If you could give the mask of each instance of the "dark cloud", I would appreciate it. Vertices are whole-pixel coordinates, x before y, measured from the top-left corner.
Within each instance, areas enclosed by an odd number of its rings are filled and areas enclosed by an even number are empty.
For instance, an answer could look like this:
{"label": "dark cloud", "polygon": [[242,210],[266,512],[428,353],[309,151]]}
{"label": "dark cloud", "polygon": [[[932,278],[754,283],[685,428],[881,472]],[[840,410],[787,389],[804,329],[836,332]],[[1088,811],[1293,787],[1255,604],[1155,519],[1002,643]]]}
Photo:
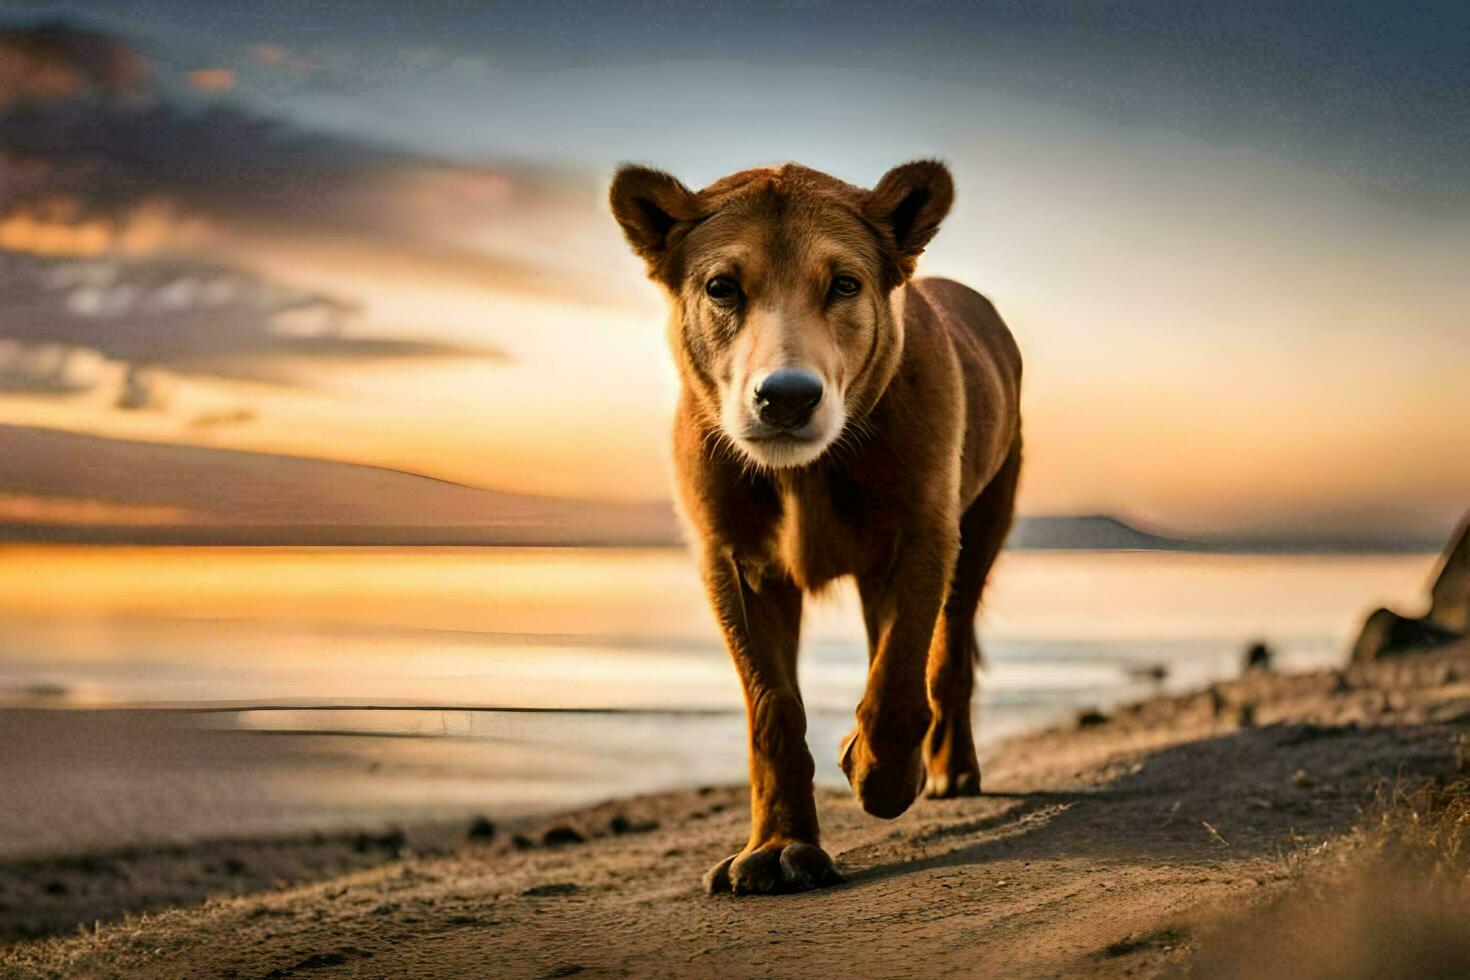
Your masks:
{"label": "dark cloud", "polygon": [[[364,140],[309,131],[222,100],[184,105],[164,99],[137,100],[118,96],[132,87],[119,83],[86,87],[96,98],[31,99],[0,107],[0,214],[59,197],[81,203],[81,217],[118,215],[147,200],[167,200],[183,212],[208,219],[319,234],[364,233],[410,237],[422,216],[469,218],[493,216],[564,192],[561,182],[525,168],[495,170],[451,164]],[[5,30],[12,47],[29,52],[30,60],[65,74],[81,55],[35,37],[49,38],[54,27]],[[85,36],[93,46],[132,52],[120,39],[68,29],[68,37]],[[222,89],[227,67],[205,68],[206,87]],[[294,56],[277,45],[259,46],[274,58],[295,66]]]}
{"label": "dark cloud", "polygon": [[465,232],[478,224],[545,235],[554,224],[564,242],[569,220],[601,219],[600,188],[523,166],[470,167],[424,157],[368,141],[308,131],[216,99],[201,105],[94,97],[0,110],[0,218],[54,211],[60,201],[68,212],[61,220],[77,225],[100,221],[116,234],[144,208],[166,208],[183,221],[201,221],[229,234],[270,234],[371,248],[379,255],[396,254],[402,264],[436,265],[460,278],[536,294],[597,302],[607,297],[584,271],[551,261],[528,261],[513,248],[472,247]]}
{"label": "dark cloud", "polygon": [[[1470,189],[1470,4],[1455,0],[1397,4],[1374,0],[1316,3],[1102,0],[1036,0],[986,3],[805,0],[747,3],[652,0],[554,0],[508,5],[444,0],[376,1],[353,4],[253,4],[224,0],[136,0],[122,15],[115,0],[58,0],[58,4],[105,23],[137,25],[164,50],[190,50],[210,59],[272,38],[288,45],[290,59],[322,67],[312,72],[274,71],[284,84],[272,91],[281,106],[325,76],[346,96],[403,79],[419,65],[482,58],[523,79],[527,88],[494,94],[508,104],[571,77],[591,87],[620,84],[615,72],[634,66],[686,65],[689,86],[700,87],[702,66],[740,64],[756,71],[789,67],[858,71],[902,87],[911,82],[943,82],[958,130],[974,125],[967,98],[978,88],[1065,106],[1117,122],[1187,132],[1213,142],[1249,146],[1340,175],[1357,186],[1427,209],[1465,208]],[[401,120],[364,113],[360,123],[368,133],[413,132]],[[470,145],[443,131],[438,145]],[[716,113],[723,92],[708,89]],[[537,138],[535,123],[525,126],[528,143]]]}
{"label": "dark cloud", "polygon": [[104,33],[75,28],[62,20],[26,28],[0,28],[0,109],[43,105],[89,97],[140,97],[149,93],[153,71],[147,59],[125,41]]}
{"label": "dark cloud", "polygon": [[64,103],[0,114],[0,146],[13,168],[35,161],[37,174],[28,181],[6,182],[0,204],[9,211],[41,198],[65,196],[82,202],[87,214],[113,215],[151,197],[165,197],[191,213],[228,218],[248,212],[261,221],[275,220],[290,224],[341,227],[362,222],[349,206],[352,188],[365,177],[412,165],[410,159],[352,141],[299,132],[284,124],[221,104],[191,111],[165,103],[130,105],[110,101]]}

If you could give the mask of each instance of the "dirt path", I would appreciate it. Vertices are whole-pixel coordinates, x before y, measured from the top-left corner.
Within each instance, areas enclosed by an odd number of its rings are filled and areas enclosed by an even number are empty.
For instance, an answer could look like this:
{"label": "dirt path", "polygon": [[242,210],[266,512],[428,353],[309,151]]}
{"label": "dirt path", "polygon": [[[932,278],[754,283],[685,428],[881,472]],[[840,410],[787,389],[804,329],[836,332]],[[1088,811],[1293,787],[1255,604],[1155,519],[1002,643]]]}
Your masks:
{"label": "dirt path", "polygon": [[743,843],[745,796],[735,789],[712,789],[621,801],[554,821],[588,838],[580,843],[466,845],[448,857],[412,858],[312,886],[217,902],[102,927],[94,934],[18,945],[0,954],[0,976],[58,973],[165,976],[646,976],[919,976],[942,972],[976,975],[1154,974],[1186,962],[1197,929],[1279,892],[1291,878],[1291,858],[1348,830],[1383,782],[1412,783],[1455,772],[1470,702],[1470,648],[1410,662],[1305,676],[1248,678],[1193,697],[1152,701],[1101,723],[1011,741],[989,763],[985,798],[921,803],[896,822],[869,819],[842,793],[821,796],[825,843],[848,878],[838,889],[772,898],[704,897],[696,887],[702,870]]}

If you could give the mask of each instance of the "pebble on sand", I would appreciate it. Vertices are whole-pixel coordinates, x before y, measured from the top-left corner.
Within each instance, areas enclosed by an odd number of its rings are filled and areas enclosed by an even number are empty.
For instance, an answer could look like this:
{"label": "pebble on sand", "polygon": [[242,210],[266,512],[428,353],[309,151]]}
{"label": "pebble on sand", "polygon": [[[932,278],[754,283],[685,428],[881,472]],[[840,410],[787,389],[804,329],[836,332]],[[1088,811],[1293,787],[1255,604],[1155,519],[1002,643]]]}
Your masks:
{"label": "pebble on sand", "polygon": [[552,846],[582,843],[586,840],[585,835],[570,825],[561,824],[550,828],[544,834],[542,840],[545,845]]}

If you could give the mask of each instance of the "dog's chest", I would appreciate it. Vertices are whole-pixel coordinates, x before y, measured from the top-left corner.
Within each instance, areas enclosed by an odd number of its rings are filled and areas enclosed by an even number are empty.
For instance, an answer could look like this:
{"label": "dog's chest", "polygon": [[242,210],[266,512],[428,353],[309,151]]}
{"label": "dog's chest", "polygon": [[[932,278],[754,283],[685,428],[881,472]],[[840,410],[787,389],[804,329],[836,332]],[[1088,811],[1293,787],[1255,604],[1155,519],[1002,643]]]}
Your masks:
{"label": "dog's chest", "polygon": [[793,580],[804,589],[815,589],[841,576],[859,573],[871,565],[871,557],[884,536],[881,502],[873,498],[851,482],[840,477],[823,476],[786,487],[781,495],[781,516],[775,530],[777,559]]}

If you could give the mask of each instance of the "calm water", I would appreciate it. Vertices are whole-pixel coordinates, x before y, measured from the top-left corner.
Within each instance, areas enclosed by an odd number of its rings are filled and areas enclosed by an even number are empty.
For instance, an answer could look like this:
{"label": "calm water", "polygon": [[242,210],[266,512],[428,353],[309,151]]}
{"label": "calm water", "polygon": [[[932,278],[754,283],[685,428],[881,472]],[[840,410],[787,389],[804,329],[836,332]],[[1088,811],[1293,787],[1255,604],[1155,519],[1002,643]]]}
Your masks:
{"label": "calm water", "polygon": [[[353,761],[391,759],[402,781],[364,784],[361,778],[307,780],[305,813],[331,813],[317,795],[403,816],[480,807],[519,812],[641,789],[740,779],[744,765],[742,698],[689,562],[681,552],[548,549],[110,549],[0,548],[0,699],[13,703],[83,706],[191,703],[290,707],[195,716],[195,722],[233,734],[285,733]],[[1140,672],[1157,664],[1168,668],[1167,689],[1183,689],[1236,673],[1243,647],[1257,637],[1271,642],[1286,669],[1338,663],[1366,609],[1379,604],[1416,605],[1435,561],[1432,556],[1269,557],[1126,553],[1011,552],[998,563],[980,625],[989,665],[979,706],[983,741],[1064,718],[1084,706],[1110,706],[1156,689]],[[840,782],[834,752],[862,690],[866,651],[853,594],[843,591],[809,609],[803,645],[802,678],[820,780]],[[498,707],[625,709],[617,713],[543,714],[471,710]],[[396,707],[400,710],[320,710],[326,705]]]}

